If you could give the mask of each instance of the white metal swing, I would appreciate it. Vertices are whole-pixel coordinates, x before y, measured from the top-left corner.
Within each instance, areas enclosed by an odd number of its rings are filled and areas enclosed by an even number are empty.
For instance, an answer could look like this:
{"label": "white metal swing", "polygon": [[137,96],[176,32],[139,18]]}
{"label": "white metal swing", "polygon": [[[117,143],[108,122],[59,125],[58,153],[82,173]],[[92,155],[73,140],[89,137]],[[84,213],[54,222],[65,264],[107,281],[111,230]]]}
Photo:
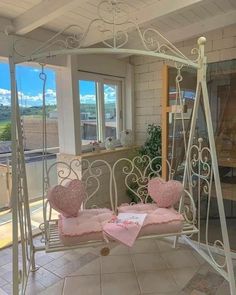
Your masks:
{"label": "white metal swing", "polygon": [[[178,69],[182,66],[187,66],[197,70],[197,86],[190,131],[186,153],[186,163],[184,173],[183,182],[185,189],[185,193],[182,197],[179,206],[179,212],[186,218],[182,232],[163,234],[163,236],[171,235],[176,236],[176,243],[180,234],[190,245],[229,282],[231,295],[236,295],[234,275],[221,189],[211,116],[206,81],[206,75],[207,59],[204,53],[204,46],[206,41],[204,37],[198,38],[198,49],[192,50],[198,54],[197,60],[192,61],[184,55],[172,44],[156,30],[151,28],[143,31],[133,22],[129,18],[123,5],[122,1],[102,1],[98,7],[98,17],[89,24],[87,30],[83,31],[79,28],[79,35],[70,36],[66,35],[66,30],[60,32],[28,55],[21,54],[17,48],[17,43],[14,44],[13,53],[9,59],[11,80],[12,114],[12,176],[13,180],[12,193],[13,221],[13,294],[25,293],[30,268],[35,270],[35,252],[40,250],[55,251],[68,248],[61,243],[58,234],[58,222],[51,219],[50,210],[46,199],[44,205],[44,226],[45,248],[37,248],[33,242],[30,215],[22,136],[20,128],[20,121],[18,97],[15,76],[15,65],[20,62],[38,61],[39,62],[51,57],[66,54],[130,54],[151,56],[175,62]],[[83,163],[75,160],[70,163],[56,163],[64,166],[67,170],[58,170],[58,176],[64,181],[72,177],[77,178],[85,177],[85,181],[87,185],[93,180],[96,185],[89,191],[84,205],[94,197],[100,186],[99,178],[102,174],[102,170],[97,165],[102,162],[109,172],[109,191],[110,205],[113,211],[116,211],[118,203],[117,193],[119,185],[116,177],[117,171],[124,174],[125,185],[132,190],[128,178],[135,175],[136,183],[140,181],[140,190],[132,191],[144,202],[147,198],[147,192],[146,188],[147,180],[154,175],[161,176],[161,166],[152,169],[152,160],[145,156],[132,159],[121,158],[113,166],[103,160]],[[216,189],[223,241],[216,241],[215,246],[221,246],[225,261],[221,266],[214,258],[212,250],[208,243],[208,224],[212,182],[213,178]],[[208,208],[206,226],[206,252],[202,247],[200,240],[200,205],[197,214],[192,191],[194,187],[198,188],[197,193],[198,204],[200,204],[202,193],[208,196]],[[209,140],[209,147],[204,147],[200,138],[197,145],[193,143],[201,92],[202,96]],[[85,44],[88,33],[95,26],[104,37],[102,43],[105,48],[87,48]],[[142,49],[133,49],[125,48],[129,40],[127,30],[131,27],[135,27]],[[20,231],[22,250],[22,267],[19,266],[18,255],[18,222],[20,226]],[[49,176],[51,167],[43,167],[46,172],[45,184],[50,187]],[[191,235],[198,232],[198,244],[191,240]],[[75,172],[81,166],[85,165],[85,173]],[[149,169],[139,170],[139,164],[144,164]],[[89,246],[89,242],[74,246]],[[167,162],[168,166],[171,179],[171,164]],[[156,238],[156,235],[141,237],[144,238]],[[46,146],[46,131],[44,133],[44,146]],[[45,83],[45,77],[42,73],[41,78]],[[44,132],[46,127],[45,116],[44,118]],[[204,190],[199,189],[201,184]],[[120,168],[122,162],[126,163]]]}

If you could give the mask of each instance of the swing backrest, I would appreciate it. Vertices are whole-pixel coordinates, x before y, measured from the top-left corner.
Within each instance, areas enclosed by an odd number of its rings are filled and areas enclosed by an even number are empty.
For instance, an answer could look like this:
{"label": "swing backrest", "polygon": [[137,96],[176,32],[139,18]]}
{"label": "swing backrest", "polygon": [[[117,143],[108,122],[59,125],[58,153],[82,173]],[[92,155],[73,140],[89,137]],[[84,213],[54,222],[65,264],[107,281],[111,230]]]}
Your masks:
{"label": "swing backrest", "polygon": [[[69,162],[58,161],[51,165],[46,171],[45,183],[46,191],[46,195],[48,190],[52,188],[56,185],[60,185],[64,186],[72,180],[77,179],[82,180],[86,191],[86,196],[81,207],[86,208],[91,208],[103,206],[114,210],[114,207],[112,197],[112,169],[109,163],[103,160],[97,160],[90,162],[85,159],[81,160],[77,159],[74,159]],[[99,198],[102,194],[105,198]]]}
{"label": "swing backrest", "polygon": [[[47,190],[51,188],[57,184],[64,185],[68,182],[74,179],[79,179],[83,181],[86,191],[86,197],[83,203],[83,208],[106,207],[112,209],[113,212],[116,212],[119,205],[125,202],[147,203],[152,201],[149,196],[148,191],[148,181],[154,177],[163,178],[162,157],[156,157],[152,159],[146,155],[143,156],[137,156],[132,159],[126,158],[121,158],[114,163],[113,164],[101,159],[90,162],[84,159],[82,160],[74,159],[68,163],[59,161],[50,166],[47,170],[45,181]],[[190,215],[191,220],[194,215],[196,210],[192,196],[186,189],[180,201],[181,207],[180,212],[185,215],[186,211],[186,204],[191,210]],[[175,173],[171,168],[170,163],[166,160],[168,176],[166,180],[172,180]],[[179,209],[178,203],[175,209]]]}
{"label": "swing backrest", "polygon": [[[123,187],[125,184],[127,194],[128,194],[132,202],[136,202],[146,203],[151,201],[148,192],[148,184],[149,180],[155,177],[161,178],[163,177],[162,162],[162,158],[159,156],[151,159],[148,155],[141,156],[137,156],[132,159],[122,158],[115,162],[112,169],[113,171],[113,177],[115,197],[115,207],[117,207],[118,202],[119,204],[118,192],[120,184],[120,180],[122,177]],[[170,164],[168,160],[166,160],[168,175],[166,180],[169,180],[173,178],[174,172],[171,168]]]}

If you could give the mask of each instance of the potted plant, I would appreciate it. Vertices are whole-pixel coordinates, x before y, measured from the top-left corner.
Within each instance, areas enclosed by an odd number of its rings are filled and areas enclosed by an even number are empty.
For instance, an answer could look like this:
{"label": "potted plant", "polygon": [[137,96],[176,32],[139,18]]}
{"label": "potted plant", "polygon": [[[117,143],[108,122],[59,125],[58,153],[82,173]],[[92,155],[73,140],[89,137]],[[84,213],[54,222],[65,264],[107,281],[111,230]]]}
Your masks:
{"label": "potted plant", "polygon": [[[155,124],[149,124],[147,128],[147,132],[148,136],[144,144],[140,148],[137,153],[141,156],[148,155],[152,161],[155,157],[161,156],[161,149],[162,145],[161,138],[161,127]],[[128,188],[127,193],[131,200],[131,202],[135,202],[136,203],[140,201],[136,195],[130,190]],[[161,164],[161,158],[160,158],[153,161],[152,166],[153,170],[154,168]],[[138,185],[134,182],[131,186],[131,187],[134,191],[138,189]],[[151,198],[149,198],[148,201],[151,201]],[[142,169],[142,167],[139,168]]]}

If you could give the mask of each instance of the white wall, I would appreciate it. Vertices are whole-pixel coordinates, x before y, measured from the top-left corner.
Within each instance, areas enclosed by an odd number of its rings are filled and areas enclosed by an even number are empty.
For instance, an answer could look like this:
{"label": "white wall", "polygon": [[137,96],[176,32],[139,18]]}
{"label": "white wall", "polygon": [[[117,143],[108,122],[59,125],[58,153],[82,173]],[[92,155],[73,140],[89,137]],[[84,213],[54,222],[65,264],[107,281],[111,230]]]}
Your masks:
{"label": "white wall", "polygon": [[127,61],[125,60],[118,59],[111,55],[102,55],[98,54],[100,55],[78,55],[77,60],[77,62],[78,70],[92,72],[100,73],[100,74],[117,76],[126,78],[127,68]]}
{"label": "white wall", "polygon": [[[153,58],[139,56],[129,58],[134,66],[135,78],[134,86],[135,116],[136,138],[137,144],[142,144],[146,138],[146,128],[149,123],[156,123],[161,125],[161,107],[162,85],[162,72],[163,62]],[[207,39],[206,50],[206,54],[209,63],[234,59],[236,58],[236,24],[230,26],[203,34]],[[189,57],[194,58],[190,53],[192,48],[197,47],[197,38],[193,38],[176,44],[177,48]]]}

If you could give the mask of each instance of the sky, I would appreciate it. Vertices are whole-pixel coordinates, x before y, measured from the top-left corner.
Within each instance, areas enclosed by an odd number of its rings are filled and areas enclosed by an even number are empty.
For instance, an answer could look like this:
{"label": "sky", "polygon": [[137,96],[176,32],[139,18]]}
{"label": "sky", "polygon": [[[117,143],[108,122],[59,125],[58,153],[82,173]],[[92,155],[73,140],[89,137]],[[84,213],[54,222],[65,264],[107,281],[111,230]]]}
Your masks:
{"label": "sky", "polygon": [[[25,107],[38,106],[42,106],[42,88],[43,84],[39,77],[40,71],[41,73],[41,68],[32,67],[23,65],[18,65],[16,68],[16,73],[18,90],[19,94],[19,102],[21,106]],[[9,67],[8,63],[0,62],[0,104],[6,105],[10,105],[10,84]],[[51,69],[45,68],[45,72],[47,76],[46,89],[46,104],[55,105],[56,103],[56,76],[55,72]],[[80,81],[80,99],[81,103],[95,103],[96,97],[95,83],[92,81]],[[104,85],[105,101],[110,102],[114,102],[116,97],[116,92],[115,87],[111,87],[111,85]]]}
{"label": "sky", "polygon": [[[42,86],[43,84],[39,77],[40,72],[41,68],[18,65],[16,68],[17,85],[19,94],[19,102],[21,106],[28,106],[26,107],[35,106],[42,106]],[[0,62],[0,104],[6,105],[10,105],[10,86],[9,65],[6,63]],[[47,76],[46,93],[46,102],[51,105],[56,104],[56,89],[55,72],[50,69],[44,69]]]}

